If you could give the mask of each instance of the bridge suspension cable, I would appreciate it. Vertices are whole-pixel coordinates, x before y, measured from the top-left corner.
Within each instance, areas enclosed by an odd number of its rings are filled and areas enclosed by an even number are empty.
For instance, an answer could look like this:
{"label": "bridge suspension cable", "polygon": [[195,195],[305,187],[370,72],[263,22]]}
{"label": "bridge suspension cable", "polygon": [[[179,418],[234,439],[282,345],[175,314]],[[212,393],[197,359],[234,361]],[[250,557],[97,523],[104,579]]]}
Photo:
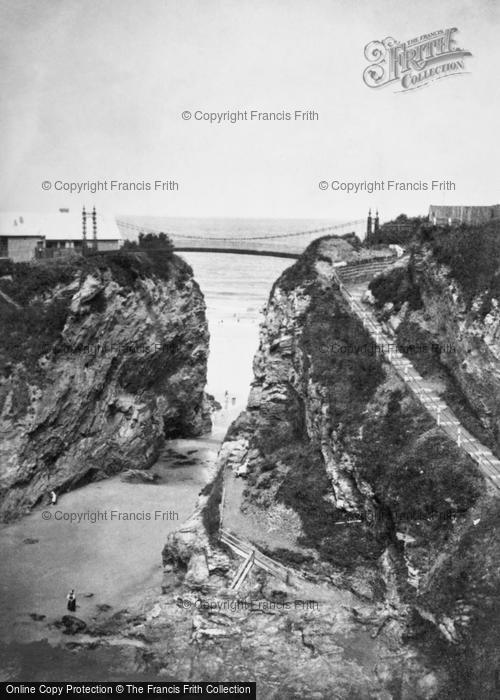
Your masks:
{"label": "bridge suspension cable", "polygon": [[[167,235],[173,238],[177,238],[202,241],[239,241],[237,242],[289,238],[322,233],[358,225],[364,223],[365,219],[360,219],[324,227],[297,232],[292,232],[281,234],[274,234],[254,236],[236,237],[221,237],[192,235],[163,231]],[[117,220],[117,224],[125,228],[146,233],[161,233],[160,229],[143,226],[122,220]]]}

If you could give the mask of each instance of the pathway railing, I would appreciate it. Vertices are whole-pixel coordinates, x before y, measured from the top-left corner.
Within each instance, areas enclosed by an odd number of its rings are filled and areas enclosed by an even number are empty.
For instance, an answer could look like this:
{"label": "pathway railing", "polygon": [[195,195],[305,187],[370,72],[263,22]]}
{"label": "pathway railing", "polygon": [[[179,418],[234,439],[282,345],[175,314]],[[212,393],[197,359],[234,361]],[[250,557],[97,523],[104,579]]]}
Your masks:
{"label": "pathway railing", "polygon": [[360,319],[379,351],[383,354],[419,401],[436,421],[437,425],[461,448],[469,454],[479,466],[484,474],[496,488],[500,490],[500,461],[489,448],[485,446],[465,429],[454,413],[449,407],[433,390],[426,386],[425,381],[415,368],[409,359],[398,350],[395,337],[388,334],[372,313],[361,302],[362,290],[353,295],[339,279],[340,289],[352,310]]}
{"label": "pathway railing", "polygon": [[393,262],[397,259],[393,257],[388,260],[384,259],[371,261],[363,264],[348,265],[342,268],[338,268],[337,272],[341,280],[345,282],[354,281],[357,279],[361,279],[367,275],[375,275],[378,273],[383,271],[387,266],[389,262]]}
{"label": "pathway railing", "polygon": [[[408,358],[404,356],[397,347],[396,339],[386,331],[368,308],[361,301],[364,290],[353,293],[345,286],[344,281],[350,281],[349,271],[369,273],[376,274],[396,259],[391,257],[380,260],[371,260],[336,269],[335,273],[340,289],[350,308],[360,319],[379,352],[387,359],[401,378],[443,431],[476,462],[483,473],[496,489],[500,490],[500,460],[485,446],[465,429],[449,406],[429,387]],[[231,585],[231,590],[238,590],[254,564],[268,573],[289,583],[292,576],[306,581],[308,577],[294,569],[287,568],[260,552],[256,547],[233,534],[223,528],[223,512],[225,497],[225,485],[224,483],[221,504],[219,536],[221,540],[235,553],[244,559],[237,572]]]}
{"label": "pathway railing", "polygon": [[[220,529],[220,540],[228,546],[232,551],[245,560],[238,571],[232,585],[233,589],[236,585],[242,585],[239,581],[241,574],[244,570],[244,564],[248,561],[272,575],[284,581],[289,583],[292,577],[306,580],[305,576],[296,570],[286,567],[260,552],[254,545],[249,543],[237,536],[224,529]],[[248,568],[245,574],[249,571],[251,567]]]}

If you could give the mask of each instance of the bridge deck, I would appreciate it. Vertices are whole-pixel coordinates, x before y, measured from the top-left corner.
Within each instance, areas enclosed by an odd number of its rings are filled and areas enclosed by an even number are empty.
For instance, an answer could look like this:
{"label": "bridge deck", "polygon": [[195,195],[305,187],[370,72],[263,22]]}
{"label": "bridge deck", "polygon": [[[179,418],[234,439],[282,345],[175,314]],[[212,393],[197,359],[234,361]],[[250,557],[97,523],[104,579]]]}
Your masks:
{"label": "bridge deck", "polygon": [[[269,231],[257,234],[258,228],[252,228],[252,222],[248,223],[248,235],[222,236],[204,235],[169,231],[138,224],[122,219],[116,220],[124,238],[136,237],[141,233],[149,233],[158,234],[162,232],[166,233],[172,242],[176,251],[181,252],[195,252],[228,253],[247,255],[266,256],[296,259],[317,238],[328,235],[341,235],[354,232],[361,240],[365,237],[366,225],[365,219],[361,219],[324,226],[312,229],[282,233]],[[273,224],[268,224],[271,229]]]}
{"label": "bridge deck", "polygon": [[230,247],[213,247],[179,246],[175,246],[175,252],[203,252],[247,255],[296,259],[300,258],[300,253],[297,253],[284,251],[250,249]]}

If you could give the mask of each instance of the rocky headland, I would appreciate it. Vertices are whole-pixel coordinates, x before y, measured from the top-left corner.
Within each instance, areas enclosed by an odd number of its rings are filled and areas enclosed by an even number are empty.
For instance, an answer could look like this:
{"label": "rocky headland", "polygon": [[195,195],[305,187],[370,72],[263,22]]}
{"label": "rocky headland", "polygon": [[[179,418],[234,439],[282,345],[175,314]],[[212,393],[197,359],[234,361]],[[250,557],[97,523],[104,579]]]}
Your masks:
{"label": "rocky headland", "polygon": [[[500,515],[497,495],[470,456],[445,435],[384,356],[366,350],[374,344],[339,289],[338,264],[357,261],[369,254],[344,240],[327,238],[317,241],[275,282],[264,314],[248,406],[227,432],[211,482],[202,490],[194,515],[169,537],[163,550],[163,593],[100,619],[80,630],[74,630],[67,649],[98,659],[114,650],[113,670],[140,678],[257,681],[259,698],[416,699],[495,698],[500,659],[498,594],[500,554],[497,532]],[[464,291],[463,311],[476,331],[469,331],[450,305],[461,285],[433,248],[423,241],[408,261],[397,263],[364,293],[382,319],[395,333],[426,331],[425,341],[458,346],[465,357],[472,337],[491,336],[491,322],[474,311],[477,305]],[[472,354],[475,381],[452,371],[448,355],[433,357],[428,375],[457,406],[494,442],[496,437],[494,387],[482,373],[498,368],[483,339]],[[243,560],[221,541],[222,532],[229,532],[278,562],[288,574],[276,578],[255,565],[237,592],[230,587]],[[421,372],[428,357],[410,357]],[[494,316],[494,285],[488,291]]]}
{"label": "rocky headland", "polygon": [[0,306],[3,332],[0,341],[0,517],[7,520],[28,511],[35,504],[46,501],[51,490],[58,494],[125,469],[146,469],[154,462],[165,438],[197,436],[210,429],[210,403],[204,392],[209,338],[203,297],[188,265],[176,255],[161,251],[150,255],[140,252],[92,254],[87,257],[12,264],[2,271]]}
{"label": "rocky headland", "polygon": [[423,232],[420,242],[414,245],[407,265],[399,266],[374,280],[370,286],[374,304],[380,318],[392,328],[400,346],[423,375],[435,381],[442,389],[442,396],[458,413],[469,429],[498,454],[500,450],[500,296],[499,283],[498,224],[479,228],[471,228],[439,235],[431,229]]}
{"label": "rocky headland", "polygon": [[[340,291],[335,264],[340,259],[357,260],[357,252],[336,238],[315,242],[274,285],[265,313],[247,410],[232,424],[221,450],[218,471],[191,521],[169,539],[164,550],[165,579],[163,605],[179,596],[193,608],[189,648],[203,669],[240,670],[240,678],[264,677],[262,697],[286,697],[403,698],[494,697],[498,659],[498,607],[500,549],[496,529],[500,515],[498,498],[472,459],[442,431],[383,356],[363,351],[372,344],[359,318],[353,314]],[[227,604],[215,607],[212,600],[233,596],[227,587],[241,561],[219,542],[221,525],[304,577],[283,583],[259,571],[250,574],[238,595],[256,608],[235,613]],[[415,251],[409,265],[397,263],[386,278],[412,268],[424,251]],[[304,610],[294,602],[305,597],[318,602],[318,610]],[[446,304],[446,299],[434,300],[430,289],[427,305]],[[464,336],[454,335],[445,340],[460,346]],[[453,323],[450,309],[443,311],[450,329]],[[176,668],[175,655],[162,671]],[[407,307],[417,305],[410,289]],[[429,260],[423,267],[434,275]],[[162,628],[160,613],[154,627]],[[495,402],[484,396],[485,407]]]}

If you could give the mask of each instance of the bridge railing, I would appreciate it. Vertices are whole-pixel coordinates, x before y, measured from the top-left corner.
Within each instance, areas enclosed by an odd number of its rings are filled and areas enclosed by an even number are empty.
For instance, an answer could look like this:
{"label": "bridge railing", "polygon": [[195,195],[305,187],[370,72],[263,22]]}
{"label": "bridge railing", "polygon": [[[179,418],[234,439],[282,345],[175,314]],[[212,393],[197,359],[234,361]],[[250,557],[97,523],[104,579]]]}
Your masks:
{"label": "bridge railing", "polygon": [[118,228],[137,234],[142,233],[151,233],[158,234],[162,232],[167,234],[176,248],[184,248],[204,250],[208,249],[212,251],[216,249],[227,250],[228,248],[245,250],[258,249],[291,252],[300,254],[312,241],[323,235],[332,234],[355,233],[362,238],[364,234],[365,220],[361,219],[299,231],[294,231],[283,233],[269,233],[257,235],[250,231],[248,235],[234,236],[213,236],[166,231],[162,231],[158,228],[138,224],[121,219],[117,219]]}

